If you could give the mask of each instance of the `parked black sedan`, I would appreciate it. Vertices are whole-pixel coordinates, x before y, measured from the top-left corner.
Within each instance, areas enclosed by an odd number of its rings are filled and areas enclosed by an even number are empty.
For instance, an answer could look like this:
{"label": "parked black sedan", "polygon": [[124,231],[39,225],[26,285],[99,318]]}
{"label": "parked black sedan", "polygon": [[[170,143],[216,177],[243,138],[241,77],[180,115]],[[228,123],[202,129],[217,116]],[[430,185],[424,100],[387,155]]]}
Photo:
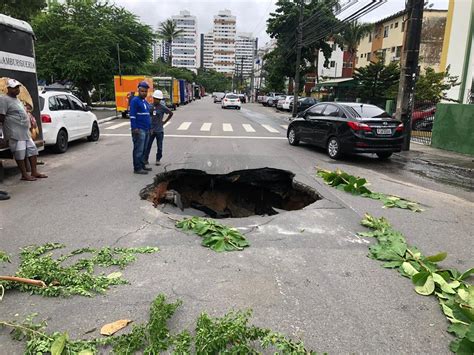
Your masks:
{"label": "parked black sedan", "polygon": [[[307,97],[305,98],[300,98],[298,101],[297,112],[301,112],[304,111],[310,107],[314,105],[319,102],[317,100],[311,97]],[[292,101],[289,105],[289,109],[291,113],[293,110],[293,103]]]}
{"label": "parked black sedan", "polygon": [[380,159],[385,159],[391,156],[393,152],[400,152],[404,135],[404,128],[402,122],[393,118],[382,109],[374,105],[357,103],[334,103],[319,103],[301,113],[290,122],[287,132],[287,137],[290,145],[297,145],[300,141],[309,143],[326,148],[329,156],[334,159],[338,159],[345,153],[376,153]]}

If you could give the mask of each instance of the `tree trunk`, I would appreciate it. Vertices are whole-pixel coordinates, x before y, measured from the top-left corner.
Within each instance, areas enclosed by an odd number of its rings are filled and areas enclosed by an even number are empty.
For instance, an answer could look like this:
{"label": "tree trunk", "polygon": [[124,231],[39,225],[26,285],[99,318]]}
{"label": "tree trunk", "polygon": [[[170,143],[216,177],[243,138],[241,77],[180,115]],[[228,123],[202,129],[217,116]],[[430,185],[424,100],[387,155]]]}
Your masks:
{"label": "tree trunk", "polygon": [[171,67],[173,66],[172,63],[172,41],[170,41],[168,42],[169,46],[169,63]]}

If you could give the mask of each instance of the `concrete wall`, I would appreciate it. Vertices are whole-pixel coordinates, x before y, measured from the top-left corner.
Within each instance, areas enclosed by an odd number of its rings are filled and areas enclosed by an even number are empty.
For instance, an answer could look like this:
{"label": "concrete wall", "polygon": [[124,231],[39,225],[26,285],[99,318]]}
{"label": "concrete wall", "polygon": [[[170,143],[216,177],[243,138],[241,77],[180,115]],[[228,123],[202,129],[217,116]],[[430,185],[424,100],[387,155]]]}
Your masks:
{"label": "concrete wall", "polygon": [[460,104],[438,104],[434,121],[434,125],[432,133],[432,146],[434,147],[466,154],[474,155],[474,105]]}
{"label": "concrete wall", "polygon": [[419,61],[422,71],[428,67],[432,67],[436,72],[442,71],[440,69],[441,56],[445,31],[446,21],[446,12],[426,12],[423,18],[422,32],[421,36],[420,51],[419,53],[420,57]]}

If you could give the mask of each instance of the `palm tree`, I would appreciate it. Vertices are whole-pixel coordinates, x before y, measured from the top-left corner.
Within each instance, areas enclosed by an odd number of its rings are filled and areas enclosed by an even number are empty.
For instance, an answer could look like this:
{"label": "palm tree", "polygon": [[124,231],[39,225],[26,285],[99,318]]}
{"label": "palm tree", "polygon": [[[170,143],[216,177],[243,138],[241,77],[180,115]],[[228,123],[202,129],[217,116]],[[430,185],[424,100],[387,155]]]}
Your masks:
{"label": "palm tree", "polygon": [[335,42],[344,48],[349,54],[349,62],[352,62],[356,55],[359,43],[366,35],[372,32],[373,28],[373,24],[369,24],[365,23],[361,24],[356,21],[349,24],[349,25],[344,28],[342,32],[334,36]]}
{"label": "palm tree", "polygon": [[177,37],[181,36],[184,32],[182,29],[178,29],[176,23],[172,19],[168,19],[161,23],[157,33],[157,37],[165,41],[168,45],[170,51],[169,58],[169,62],[172,67],[172,43]]}

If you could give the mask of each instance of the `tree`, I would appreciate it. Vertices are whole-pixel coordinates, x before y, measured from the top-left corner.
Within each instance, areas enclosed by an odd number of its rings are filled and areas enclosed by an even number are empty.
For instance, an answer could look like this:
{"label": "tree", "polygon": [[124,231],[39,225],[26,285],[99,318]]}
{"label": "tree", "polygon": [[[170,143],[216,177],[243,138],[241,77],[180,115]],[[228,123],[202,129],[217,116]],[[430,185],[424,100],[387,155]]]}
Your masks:
{"label": "tree", "polygon": [[461,84],[458,80],[458,76],[451,76],[449,73],[450,67],[448,66],[445,72],[436,73],[433,68],[429,67],[426,68],[424,74],[420,75],[416,83],[415,90],[415,101],[420,102],[429,102],[435,104],[443,100],[453,101],[457,102],[459,101],[448,98],[446,92],[453,87]]}
{"label": "tree", "polygon": [[265,91],[280,92],[284,91],[286,71],[287,68],[284,66],[284,62],[281,58],[281,49],[277,47],[277,48],[265,55],[264,60],[263,70],[265,78]]}
{"label": "tree", "polygon": [[147,63],[143,68],[142,73],[146,75],[157,76],[170,76],[179,79],[184,79],[188,81],[188,82],[192,82],[196,81],[196,74],[190,70],[185,68],[180,68],[172,67],[167,63],[161,60],[153,63]]}
{"label": "tree", "polygon": [[2,0],[0,3],[0,13],[22,20],[29,22],[33,17],[41,12],[47,5],[46,0]]}
{"label": "tree", "polygon": [[221,92],[230,91],[232,87],[232,78],[227,77],[222,73],[220,73],[212,69],[204,69],[200,68],[202,69],[198,69],[198,73],[196,78],[196,82],[204,86],[207,92]]}
{"label": "tree", "polygon": [[178,29],[176,23],[171,19],[167,19],[165,22],[161,23],[160,27],[158,31],[158,37],[166,42],[170,51],[169,58],[169,62],[171,66],[172,64],[172,43],[177,37],[181,36],[184,32],[182,29]]}
{"label": "tree", "polygon": [[359,82],[356,95],[365,101],[369,101],[372,103],[381,104],[388,99],[396,99],[400,74],[400,70],[398,62],[393,62],[385,66],[381,57],[376,63],[372,62],[365,67],[356,69],[353,78]]}
{"label": "tree", "polygon": [[359,43],[366,35],[372,32],[373,28],[373,24],[361,24],[356,21],[346,26],[340,33],[334,36],[335,41],[341,46],[341,49],[346,50],[349,54],[349,62],[352,62],[356,56]]}
{"label": "tree", "polygon": [[118,74],[117,43],[120,47],[121,70],[123,74],[138,74],[151,55],[151,45],[153,41],[153,33],[150,27],[139,22],[136,16],[122,8],[97,1],[88,1],[69,1],[51,6],[48,12],[40,14],[33,19],[32,25],[37,38],[36,47],[36,55],[38,71],[38,77],[49,81],[62,80],[70,80],[79,88],[85,100],[90,103],[89,90],[101,83],[112,82],[114,74]]}
{"label": "tree", "polygon": [[[312,1],[308,4],[303,4],[303,34],[301,67],[299,69],[301,75],[315,70],[313,64],[317,57],[319,51],[322,51],[327,62],[331,55],[332,50],[327,41],[341,22],[335,17],[334,12],[339,6],[339,1],[335,0],[321,0],[319,1]],[[299,2],[288,0],[278,0],[275,12],[270,14],[270,18],[267,21],[267,31],[271,37],[276,39],[278,51],[273,58],[274,62],[278,61],[281,69],[281,74],[287,77],[294,78],[296,70],[295,66],[296,58],[297,31],[299,20],[300,5]]]}

